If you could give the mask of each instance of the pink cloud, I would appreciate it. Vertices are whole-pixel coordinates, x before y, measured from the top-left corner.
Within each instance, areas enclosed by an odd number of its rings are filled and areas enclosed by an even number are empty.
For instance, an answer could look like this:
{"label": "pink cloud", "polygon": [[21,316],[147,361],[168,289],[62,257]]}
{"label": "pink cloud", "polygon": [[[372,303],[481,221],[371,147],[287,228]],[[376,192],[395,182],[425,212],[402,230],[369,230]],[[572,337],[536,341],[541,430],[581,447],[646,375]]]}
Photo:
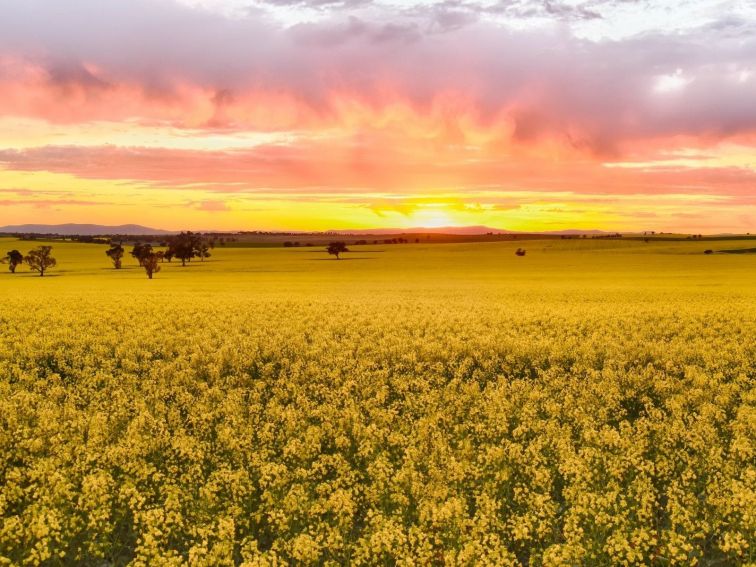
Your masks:
{"label": "pink cloud", "polygon": [[[19,171],[45,171],[70,174],[87,179],[129,179],[159,188],[191,188],[217,194],[278,194],[303,200],[308,193],[324,200],[327,194],[351,194],[376,191],[394,195],[427,193],[434,188],[457,192],[462,198],[467,193],[514,191],[617,195],[654,195],[677,194],[726,196],[728,204],[755,204],[756,171],[737,167],[609,168],[592,160],[566,160],[545,161],[538,155],[519,154],[507,159],[475,151],[467,152],[458,147],[436,148],[412,147],[412,139],[390,143],[383,137],[363,138],[357,150],[351,140],[305,140],[288,145],[264,145],[251,149],[227,151],[193,151],[146,148],[92,147],[45,147],[22,150],[0,151],[0,166]],[[193,204],[203,210],[223,210],[224,201],[208,200]]]}
{"label": "pink cloud", "polygon": [[195,207],[199,210],[210,212],[219,212],[228,211],[229,209],[228,205],[224,201],[210,200],[205,200],[196,204]]}
{"label": "pink cloud", "polygon": [[[0,11],[0,113],[41,116],[50,120],[133,119],[185,126],[235,129],[361,127],[348,110],[354,103],[364,109],[362,120],[379,121],[393,105],[404,105],[420,117],[431,116],[450,131],[473,119],[481,128],[506,129],[514,143],[525,144],[552,138],[578,150],[601,156],[620,156],[636,143],[684,135],[713,140],[756,133],[756,78],[752,74],[756,51],[756,35],[751,24],[703,27],[686,34],[652,35],[618,41],[586,41],[562,31],[514,31],[479,20],[439,31],[399,18],[391,23],[335,15],[320,22],[286,28],[257,13],[235,20],[186,7],[170,1],[124,0],[72,0],[64,6],[40,0],[4,3]],[[687,79],[684,87],[671,93],[654,90],[657,79],[680,70]]]}
{"label": "pink cloud", "polygon": [[21,206],[32,206],[36,208],[45,209],[52,207],[63,206],[94,206],[113,205],[113,203],[107,203],[76,199],[6,199],[0,201],[0,206],[6,207]]}

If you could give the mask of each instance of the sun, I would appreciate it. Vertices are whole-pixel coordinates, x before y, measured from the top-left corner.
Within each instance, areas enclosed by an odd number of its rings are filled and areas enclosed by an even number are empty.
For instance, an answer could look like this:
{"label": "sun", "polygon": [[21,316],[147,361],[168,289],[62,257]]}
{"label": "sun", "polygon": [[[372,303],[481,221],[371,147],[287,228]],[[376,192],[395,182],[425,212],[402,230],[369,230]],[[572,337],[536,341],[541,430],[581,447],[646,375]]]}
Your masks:
{"label": "sun", "polygon": [[438,228],[442,227],[455,225],[456,223],[450,216],[447,210],[444,209],[444,205],[434,204],[430,205],[426,205],[413,213],[410,217],[412,225],[416,227]]}

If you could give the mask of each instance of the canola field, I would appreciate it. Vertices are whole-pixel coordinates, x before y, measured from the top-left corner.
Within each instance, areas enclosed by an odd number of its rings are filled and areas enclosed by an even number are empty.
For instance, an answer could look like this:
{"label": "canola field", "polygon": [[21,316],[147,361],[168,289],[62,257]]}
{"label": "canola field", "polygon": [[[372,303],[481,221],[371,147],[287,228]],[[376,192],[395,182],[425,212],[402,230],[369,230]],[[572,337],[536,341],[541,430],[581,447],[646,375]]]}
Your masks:
{"label": "canola field", "polygon": [[[528,565],[748,565],[756,561],[756,254],[703,254],[704,248],[750,248],[753,242],[653,242],[548,240],[510,243],[354,247],[337,262],[320,248],[216,248],[207,261],[165,265],[151,281],[128,255],[123,270],[113,270],[100,244],[53,243],[58,266],[40,279],[23,267],[0,275],[0,565]],[[2,251],[39,244],[0,239]],[[528,256],[513,254],[522,245]]]}

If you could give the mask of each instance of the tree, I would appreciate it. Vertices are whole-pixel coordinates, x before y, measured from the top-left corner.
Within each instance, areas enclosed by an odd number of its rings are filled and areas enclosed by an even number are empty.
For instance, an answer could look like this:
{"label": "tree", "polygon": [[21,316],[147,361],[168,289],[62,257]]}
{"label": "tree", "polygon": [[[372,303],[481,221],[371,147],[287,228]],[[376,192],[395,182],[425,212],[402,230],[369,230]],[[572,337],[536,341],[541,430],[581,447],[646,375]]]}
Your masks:
{"label": "tree", "polygon": [[337,260],[340,260],[339,255],[345,252],[349,252],[349,250],[344,242],[332,242],[326,248],[327,252],[331,255],[335,255]]}
{"label": "tree", "polygon": [[5,258],[1,259],[3,263],[8,263],[10,272],[15,273],[16,267],[22,263],[24,259],[22,254],[17,250],[13,250],[8,252]]}
{"label": "tree", "polygon": [[162,253],[158,252],[151,252],[142,259],[142,264],[149,279],[153,279],[153,274],[159,272],[161,268],[159,264],[162,258]]}
{"label": "tree", "polygon": [[204,259],[210,257],[211,255],[208,244],[203,241],[201,241],[196,244],[195,249],[195,255],[200,258],[201,261],[204,261]]}
{"label": "tree", "polygon": [[180,259],[183,267],[194,258],[200,258],[201,261],[211,256],[210,250],[215,244],[213,240],[209,240],[200,234],[187,231],[174,236],[169,243],[168,249],[166,250],[165,255],[169,260],[174,257]]}
{"label": "tree", "polygon": [[[178,235],[172,238],[167,253],[170,257],[175,257],[181,260],[183,266],[194,257],[199,256],[198,251],[202,244],[202,239],[200,235],[189,232],[182,232]],[[206,254],[209,256],[209,252]]]}
{"label": "tree", "polygon": [[144,266],[144,259],[148,256],[153,253],[152,247],[150,244],[137,242],[132,249],[131,254],[134,258],[138,260],[140,266]]}
{"label": "tree", "polygon": [[122,258],[125,252],[124,249],[120,243],[116,244],[111,242],[110,249],[106,250],[105,253],[112,261],[115,269],[121,269],[122,263]]}
{"label": "tree", "polygon": [[51,256],[52,246],[40,246],[30,251],[28,255],[24,257],[24,260],[33,271],[39,272],[41,278],[44,276],[45,271],[57,265],[56,259]]}

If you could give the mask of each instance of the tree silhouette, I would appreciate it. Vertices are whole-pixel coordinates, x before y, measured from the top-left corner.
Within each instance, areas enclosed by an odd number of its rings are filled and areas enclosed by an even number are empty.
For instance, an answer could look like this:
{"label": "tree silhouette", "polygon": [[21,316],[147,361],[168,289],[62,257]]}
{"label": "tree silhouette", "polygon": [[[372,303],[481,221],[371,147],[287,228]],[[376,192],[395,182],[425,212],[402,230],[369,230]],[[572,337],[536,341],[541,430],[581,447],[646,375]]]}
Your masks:
{"label": "tree silhouette", "polygon": [[8,252],[6,256],[2,260],[3,263],[8,263],[10,272],[14,273],[17,266],[23,263],[23,255],[17,250],[13,250]]}
{"label": "tree silhouette", "polygon": [[40,246],[30,251],[28,255],[24,257],[24,260],[33,271],[39,272],[41,278],[44,276],[45,271],[57,265],[56,259],[51,256],[52,246],[46,245],[48,246]]}
{"label": "tree silhouette", "polygon": [[331,242],[326,249],[329,255],[335,255],[337,260],[341,258],[339,258],[340,253],[349,252],[349,250],[344,242]]}
{"label": "tree silhouette", "polygon": [[158,252],[151,252],[142,259],[142,264],[149,279],[153,279],[153,274],[159,272],[161,268],[159,264],[162,258],[162,253]]}
{"label": "tree silhouette", "polygon": [[125,252],[124,249],[120,243],[116,244],[111,242],[110,249],[106,250],[105,253],[112,261],[115,269],[121,269],[122,263],[122,258]]}
{"label": "tree silhouette", "polygon": [[201,240],[195,245],[195,255],[200,258],[201,261],[211,256],[210,249],[207,243]]}
{"label": "tree silhouette", "polygon": [[134,246],[130,254],[138,261],[140,266],[144,266],[144,259],[148,256],[153,253],[152,247],[150,244],[137,242]]}
{"label": "tree silhouette", "polygon": [[170,243],[167,253],[170,257],[175,257],[181,260],[183,266],[194,257],[199,257],[203,260],[210,255],[206,246],[202,249],[204,244],[201,235],[187,231],[173,237]]}

